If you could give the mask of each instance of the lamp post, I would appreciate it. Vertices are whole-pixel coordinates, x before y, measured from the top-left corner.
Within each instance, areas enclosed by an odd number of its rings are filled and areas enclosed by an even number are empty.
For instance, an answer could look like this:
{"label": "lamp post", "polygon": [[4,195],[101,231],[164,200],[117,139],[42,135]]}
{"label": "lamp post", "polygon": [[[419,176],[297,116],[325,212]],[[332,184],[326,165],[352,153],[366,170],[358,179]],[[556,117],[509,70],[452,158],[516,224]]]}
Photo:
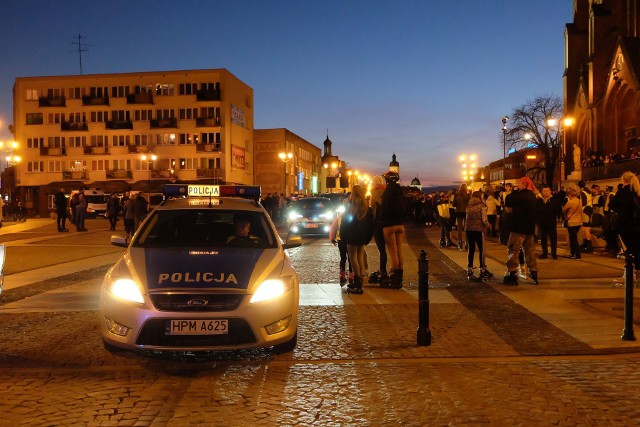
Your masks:
{"label": "lamp post", "polygon": [[474,154],[467,156],[466,154],[462,154],[459,159],[462,164],[462,173],[463,181],[470,187],[473,181],[473,176],[476,172],[476,155]]}
{"label": "lamp post", "polygon": [[566,117],[560,121],[553,118],[547,119],[547,127],[553,127],[558,126],[557,132],[560,133],[561,142],[558,146],[560,165],[560,170],[558,184],[558,190],[562,190],[562,182],[565,176],[565,167],[566,145],[566,129],[572,126],[574,122],[574,119],[570,117]]}
{"label": "lamp post", "polygon": [[148,189],[147,194],[150,201],[151,183],[151,179],[153,163],[157,158],[158,157],[154,154],[142,154],[141,156],[141,160],[147,164],[148,174]]}
{"label": "lamp post", "polygon": [[10,205],[12,201],[12,189],[15,185],[15,172],[13,166],[17,165],[21,161],[21,157],[16,155],[10,155],[6,157],[7,165],[5,169],[5,181],[9,181],[7,178],[8,170],[11,166],[12,171],[11,175],[12,177],[11,181],[7,183],[8,199]]}
{"label": "lamp post", "polygon": [[291,152],[281,152],[277,155],[283,163],[284,189],[283,191],[286,196],[287,191],[286,184],[287,184],[286,167],[287,163],[293,159],[293,153]]}
{"label": "lamp post", "polygon": [[503,186],[506,182],[506,146],[507,126],[507,122],[510,118],[508,116],[504,116],[501,120],[502,121],[503,143],[503,181],[502,179]]}

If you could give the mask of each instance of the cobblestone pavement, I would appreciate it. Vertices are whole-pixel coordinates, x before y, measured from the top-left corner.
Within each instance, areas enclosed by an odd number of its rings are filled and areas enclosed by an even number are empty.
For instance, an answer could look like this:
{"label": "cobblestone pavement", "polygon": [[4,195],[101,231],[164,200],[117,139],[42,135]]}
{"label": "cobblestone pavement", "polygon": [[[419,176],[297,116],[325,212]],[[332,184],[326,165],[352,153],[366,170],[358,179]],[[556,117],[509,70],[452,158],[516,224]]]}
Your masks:
{"label": "cobblestone pavement", "polygon": [[[640,358],[635,354],[614,354],[610,351],[596,350],[562,332],[487,285],[467,286],[463,273],[429,244],[420,229],[408,228],[405,260],[408,293],[417,288],[416,259],[419,249],[428,249],[432,281],[446,284],[455,302],[431,304],[432,346],[416,346],[417,304],[360,304],[300,307],[299,347],[291,354],[275,355],[268,350],[191,355],[111,354],[102,348],[96,310],[67,311],[0,312],[0,411],[3,425],[205,425],[235,426],[258,425],[542,425],[640,425]],[[337,249],[323,239],[310,240],[290,253],[304,283],[337,286]],[[6,291],[3,306],[56,289],[79,286],[97,291],[104,266]],[[368,247],[370,266],[377,265],[374,245]]]}

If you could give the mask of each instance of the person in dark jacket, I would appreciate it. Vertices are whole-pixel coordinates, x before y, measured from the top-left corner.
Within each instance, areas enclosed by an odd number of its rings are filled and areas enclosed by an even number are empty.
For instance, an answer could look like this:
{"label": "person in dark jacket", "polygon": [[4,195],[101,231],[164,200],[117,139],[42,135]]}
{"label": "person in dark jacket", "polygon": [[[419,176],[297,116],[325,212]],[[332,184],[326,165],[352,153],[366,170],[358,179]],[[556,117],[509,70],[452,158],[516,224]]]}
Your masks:
{"label": "person in dark jacket", "polygon": [[58,232],[67,232],[69,231],[65,226],[67,215],[67,199],[64,192],[64,188],[62,186],[54,195],[54,203],[56,208],[57,216],[57,224]]}
{"label": "person in dark jacket", "polygon": [[557,260],[557,217],[561,215],[561,203],[556,197],[552,195],[550,187],[546,186],[542,188],[541,195],[536,201],[536,218],[539,229],[541,242],[542,253],[539,259],[544,259],[548,258],[548,241],[550,241],[551,251],[551,255],[553,259]]}
{"label": "person in dark jacket", "polygon": [[143,192],[141,192],[134,198],[133,208],[134,230],[137,230],[139,226],[142,221],[146,216],[148,212],[148,203],[145,197]]}
{"label": "person in dark jacket", "polygon": [[389,260],[391,261],[392,269],[390,273],[390,282],[388,286],[390,288],[398,289],[402,287],[403,272],[403,263],[402,246],[404,239],[404,220],[406,213],[406,199],[403,190],[398,184],[399,178],[399,174],[394,171],[389,171],[384,174],[387,185],[383,193],[382,198],[380,219]]}
{"label": "person in dark jacket", "polygon": [[610,209],[617,214],[618,219],[616,228],[623,243],[626,248],[625,252],[633,256],[635,273],[634,278],[635,286],[640,288],[640,183],[637,176],[633,172],[627,171],[621,176],[622,187],[611,200],[609,204]]}
{"label": "person in dark jacket", "polygon": [[537,267],[537,262],[535,252],[535,227],[536,189],[532,181],[526,177],[522,177],[518,182],[518,191],[511,194],[505,201],[505,207],[511,211],[510,215],[510,232],[507,245],[508,251],[508,259],[506,264],[508,271],[503,280],[503,284],[517,286],[518,280],[519,252],[523,249],[526,261],[533,284],[538,284]]}
{"label": "person in dark jacket", "polygon": [[115,229],[120,211],[120,202],[116,194],[113,192],[107,202],[107,206],[106,215],[109,221],[110,225],[110,230],[115,232]]}
{"label": "person in dark jacket", "polygon": [[365,245],[369,243],[373,236],[373,216],[371,210],[365,197],[365,189],[359,185],[355,185],[352,190],[349,206],[343,215],[340,227],[340,237],[346,242],[349,261],[354,273],[354,279],[353,283],[349,283],[348,287],[352,289],[362,290],[365,271]]}
{"label": "person in dark jacket", "polygon": [[457,230],[458,246],[458,250],[462,251],[467,248],[465,228],[466,210],[471,197],[468,190],[467,184],[464,183],[460,185],[458,192],[455,195],[454,202]]}
{"label": "person in dark jacket", "polygon": [[371,273],[368,282],[371,284],[379,284],[386,287],[390,282],[387,270],[387,258],[386,248],[381,221],[381,210],[382,196],[386,187],[386,180],[382,175],[373,176],[371,183],[371,193],[370,204],[374,220],[374,238],[379,254],[379,270]]}

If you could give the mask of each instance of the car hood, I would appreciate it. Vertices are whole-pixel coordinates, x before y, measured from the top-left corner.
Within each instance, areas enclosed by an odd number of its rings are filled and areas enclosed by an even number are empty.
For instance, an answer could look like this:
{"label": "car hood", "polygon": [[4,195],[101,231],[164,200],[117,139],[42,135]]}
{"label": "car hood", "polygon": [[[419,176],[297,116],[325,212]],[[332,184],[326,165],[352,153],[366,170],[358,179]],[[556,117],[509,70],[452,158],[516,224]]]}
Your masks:
{"label": "car hood", "polygon": [[203,289],[225,289],[250,290],[253,284],[261,282],[268,277],[279,276],[284,260],[283,252],[278,249],[252,249],[238,248],[219,250],[158,249],[131,248],[128,254],[123,258],[123,262],[128,268],[130,274],[149,291],[168,290]]}

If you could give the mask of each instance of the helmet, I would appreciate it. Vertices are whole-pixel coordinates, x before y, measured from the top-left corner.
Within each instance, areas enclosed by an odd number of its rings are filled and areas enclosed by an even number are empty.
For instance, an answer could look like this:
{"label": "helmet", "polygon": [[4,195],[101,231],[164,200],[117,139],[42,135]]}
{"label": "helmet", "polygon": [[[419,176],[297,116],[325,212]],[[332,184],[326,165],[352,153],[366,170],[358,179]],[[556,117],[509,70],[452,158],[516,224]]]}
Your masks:
{"label": "helmet", "polygon": [[385,180],[386,178],[387,183],[397,183],[399,180],[399,176],[398,172],[392,171],[388,171],[384,174]]}

